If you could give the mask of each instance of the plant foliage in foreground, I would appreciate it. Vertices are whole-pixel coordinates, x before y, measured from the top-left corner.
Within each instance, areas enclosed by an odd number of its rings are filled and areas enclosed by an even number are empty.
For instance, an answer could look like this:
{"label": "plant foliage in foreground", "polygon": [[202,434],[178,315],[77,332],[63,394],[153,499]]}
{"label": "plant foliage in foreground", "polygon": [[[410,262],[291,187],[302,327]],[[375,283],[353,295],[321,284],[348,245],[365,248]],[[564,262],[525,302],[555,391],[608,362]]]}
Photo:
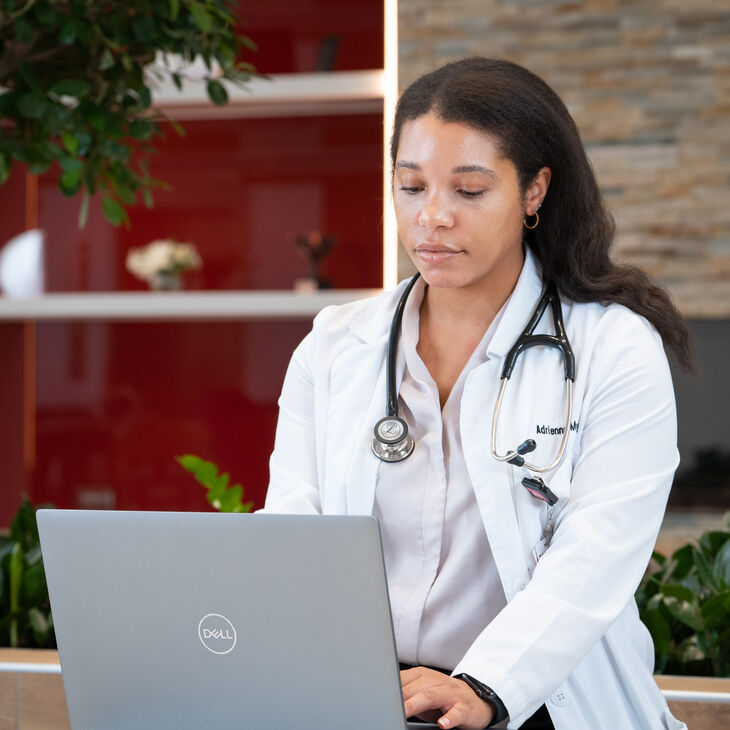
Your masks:
{"label": "plant foliage in foreground", "polygon": [[13,521],[9,536],[0,537],[0,646],[46,648],[55,648],[55,637],[36,521],[35,507],[25,498]]}
{"label": "plant foliage in foreground", "polygon": [[[151,187],[162,184],[149,176],[147,157],[161,133],[159,123],[165,116],[151,110],[153,92],[150,77],[170,77],[179,89],[185,80],[184,68],[199,57],[207,67],[206,82],[208,95],[215,104],[226,104],[228,96],[221,78],[242,84],[256,73],[251,65],[236,61],[242,46],[255,47],[251,40],[236,31],[235,3],[230,0],[131,0],[124,2],[84,0],[0,0],[0,186],[6,181],[15,162],[25,162],[31,173],[42,174],[56,161],[61,169],[59,188],[68,197],[84,191],[79,224],[85,224],[89,196],[100,191],[105,215],[112,224],[129,223],[125,206],[134,204],[139,193],[148,206],[152,205]],[[179,63],[175,65],[166,54],[174,54]]]}
{"label": "plant foliage in foreground", "polygon": [[206,461],[195,455],[187,454],[175,458],[183,467],[194,476],[197,481],[207,489],[207,500],[214,508],[221,512],[246,513],[250,512],[253,506],[253,502],[242,503],[244,489],[241,484],[236,484],[229,486],[230,477],[228,473],[219,474],[217,465],[212,462]]}
{"label": "plant foliage in foreground", "polygon": [[653,562],[636,594],[642,620],[651,632],[655,647],[657,673],[730,677],[730,511],[724,515],[725,530],[705,532],[696,545],[686,543],[669,558],[654,552]]}

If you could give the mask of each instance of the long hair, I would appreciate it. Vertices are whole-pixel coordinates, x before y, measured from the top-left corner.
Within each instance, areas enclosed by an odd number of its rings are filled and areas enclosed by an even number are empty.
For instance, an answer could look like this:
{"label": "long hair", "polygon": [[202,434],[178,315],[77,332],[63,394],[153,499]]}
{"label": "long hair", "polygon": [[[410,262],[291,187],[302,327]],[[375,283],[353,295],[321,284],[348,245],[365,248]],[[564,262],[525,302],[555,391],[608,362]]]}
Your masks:
{"label": "long hair", "polygon": [[575,124],[561,99],[544,81],[524,68],[508,61],[473,57],[450,63],[420,78],[405,90],[397,104],[390,153],[394,166],[403,124],[432,111],[445,122],[458,122],[488,133],[498,146],[499,152],[514,164],[523,195],[542,167],[550,168],[552,175],[548,191],[540,210],[540,223],[534,230],[525,230],[524,240],[539,260],[544,278],[554,283],[565,297],[577,302],[619,303],[642,315],[656,328],[665,344],[686,371],[692,370],[692,352],[689,334],[683,319],[665,290],[653,283],[645,272],[633,266],[614,263],[610,257],[616,227],[602,197]]}

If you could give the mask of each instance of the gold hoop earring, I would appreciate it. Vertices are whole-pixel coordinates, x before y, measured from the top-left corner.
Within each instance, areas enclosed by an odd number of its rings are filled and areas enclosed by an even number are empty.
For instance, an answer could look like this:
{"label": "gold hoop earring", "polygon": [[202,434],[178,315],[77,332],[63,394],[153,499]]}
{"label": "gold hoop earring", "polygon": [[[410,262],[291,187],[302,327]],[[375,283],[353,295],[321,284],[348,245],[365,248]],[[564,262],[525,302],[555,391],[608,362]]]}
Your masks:
{"label": "gold hoop earring", "polygon": [[537,211],[536,210],[534,214],[535,220],[535,221],[533,225],[528,225],[527,220],[526,221],[527,216],[526,215],[523,219],[523,224],[525,228],[531,230],[535,229],[538,225],[540,220],[539,215]]}

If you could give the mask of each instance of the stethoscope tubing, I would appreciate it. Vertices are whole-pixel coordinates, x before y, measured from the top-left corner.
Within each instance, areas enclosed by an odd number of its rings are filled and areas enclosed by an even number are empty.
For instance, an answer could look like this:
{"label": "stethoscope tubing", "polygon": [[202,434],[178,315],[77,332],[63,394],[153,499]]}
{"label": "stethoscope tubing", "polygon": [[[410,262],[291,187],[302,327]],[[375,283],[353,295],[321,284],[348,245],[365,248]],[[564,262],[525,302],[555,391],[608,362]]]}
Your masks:
{"label": "stethoscope tubing", "polygon": [[386,362],[386,387],[387,393],[386,412],[388,417],[398,417],[398,396],[396,386],[396,373],[397,351],[400,335],[403,314],[408,297],[421,273],[416,273],[411,279],[397,303],[390,329]]}
{"label": "stethoscope tubing", "polygon": [[[573,406],[573,385],[575,369],[575,358],[565,331],[560,301],[555,284],[548,283],[527,325],[507,354],[502,371],[501,382],[492,419],[491,442],[492,456],[499,461],[525,467],[533,472],[544,473],[555,469],[563,459],[570,430]],[[522,455],[535,449],[535,441],[527,440],[515,450],[502,454],[497,452],[497,431],[500,412],[505,390],[520,354],[529,348],[538,345],[557,348],[562,353],[566,385],[567,414],[561,442],[556,456],[550,464],[542,467],[526,462]],[[372,449],[375,455],[383,461],[399,461],[408,457],[413,450],[414,442],[406,423],[398,417],[398,395],[396,385],[396,372],[397,352],[405,306],[409,295],[421,274],[417,273],[410,280],[397,303],[390,329],[386,359],[386,417],[376,423]],[[533,334],[548,306],[551,307],[556,335]],[[399,436],[389,437],[388,430],[400,431],[403,437],[398,441]]]}

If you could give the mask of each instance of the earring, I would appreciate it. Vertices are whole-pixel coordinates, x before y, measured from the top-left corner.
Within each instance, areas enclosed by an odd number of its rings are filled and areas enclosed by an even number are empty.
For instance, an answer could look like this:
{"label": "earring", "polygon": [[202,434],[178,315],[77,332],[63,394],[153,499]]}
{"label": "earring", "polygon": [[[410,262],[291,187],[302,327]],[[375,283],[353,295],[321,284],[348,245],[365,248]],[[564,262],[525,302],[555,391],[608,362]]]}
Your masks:
{"label": "earring", "polygon": [[530,225],[527,222],[527,215],[523,220],[523,224],[525,228],[531,230],[535,229],[538,225],[540,220],[538,212],[537,213],[537,209],[534,214],[535,220],[534,224]]}

